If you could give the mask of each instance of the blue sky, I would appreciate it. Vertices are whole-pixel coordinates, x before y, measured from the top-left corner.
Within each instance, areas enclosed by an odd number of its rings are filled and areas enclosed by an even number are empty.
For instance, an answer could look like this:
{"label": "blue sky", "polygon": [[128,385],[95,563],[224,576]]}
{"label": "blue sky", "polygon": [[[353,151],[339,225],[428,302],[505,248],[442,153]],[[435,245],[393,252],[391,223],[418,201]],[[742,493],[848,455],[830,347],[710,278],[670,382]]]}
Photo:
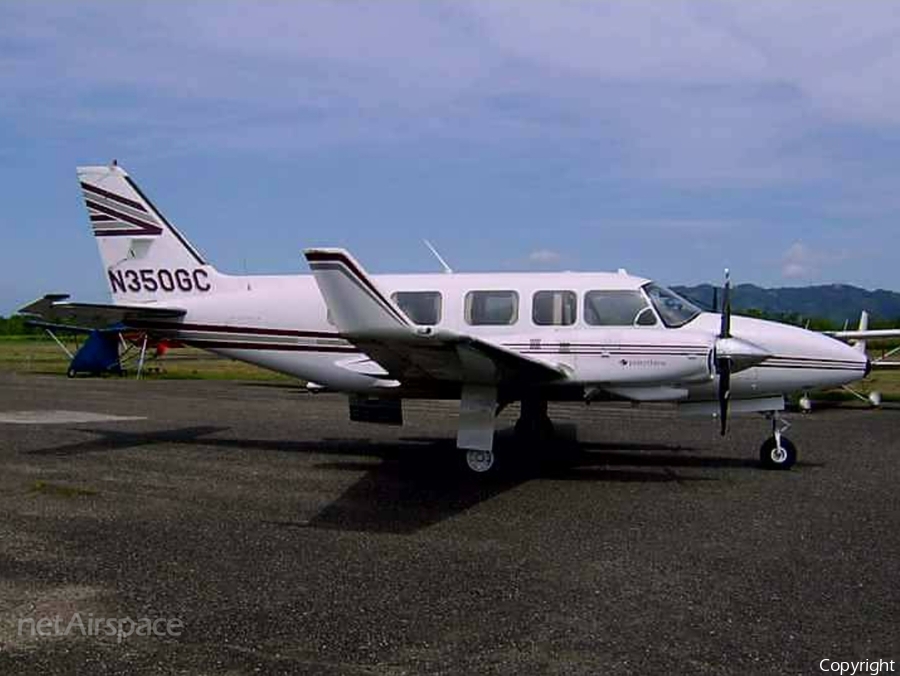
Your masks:
{"label": "blue sky", "polygon": [[48,291],[66,291],[83,300],[105,300],[105,283],[75,180],[74,166],[119,160],[157,205],[217,267],[227,272],[306,273],[300,249],[315,245],[346,246],[373,272],[431,271],[439,268],[420,240],[428,237],[457,270],[598,270],[622,268],[669,283],[716,281],[727,265],[736,281],[785,286],[836,282],[900,290],[896,261],[900,239],[900,12],[888,2],[278,2],[30,2],[0,2],[0,272],[0,315]]}

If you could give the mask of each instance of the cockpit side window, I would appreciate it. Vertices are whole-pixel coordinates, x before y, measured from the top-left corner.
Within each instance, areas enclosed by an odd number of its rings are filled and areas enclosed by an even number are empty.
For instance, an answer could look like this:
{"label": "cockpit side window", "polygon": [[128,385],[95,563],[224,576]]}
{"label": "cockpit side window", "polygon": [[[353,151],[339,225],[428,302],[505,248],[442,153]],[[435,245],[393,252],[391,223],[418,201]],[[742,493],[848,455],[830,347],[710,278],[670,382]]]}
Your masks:
{"label": "cockpit side window", "polygon": [[656,324],[656,319],[646,300],[639,290],[598,290],[586,292],[584,299],[584,319],[587,324],[597,326],[651,326]]}
{"label": "cockpit side window", "polygon": [[431,326],[441,323],[442,299],[440,292],[426,291],[401,291],[393,294],[392,299],[400,308],[416,325]]}
{"label": "cockpit side window", "polygon": [[654,283],[650,283],[642,287],[665,325],[670,328],[675,328],[685,325],[701,313],[699,308],[666,287]]}

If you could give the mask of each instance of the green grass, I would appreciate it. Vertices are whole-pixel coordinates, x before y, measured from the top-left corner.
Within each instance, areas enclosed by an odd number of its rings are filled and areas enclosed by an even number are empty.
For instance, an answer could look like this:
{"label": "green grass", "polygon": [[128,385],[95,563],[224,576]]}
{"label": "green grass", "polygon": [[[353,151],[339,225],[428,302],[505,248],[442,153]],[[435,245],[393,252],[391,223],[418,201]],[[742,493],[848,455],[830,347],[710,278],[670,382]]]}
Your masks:
{"label": "green grass", "polygon": [[[151,379],[198,380],[253,380],[290,382],[297,383],[297,379],[241,362],[221,357],[198,349],[185,347],[172,349],[159,359],[152,358],[152,352],[146,361],[142,378]],[[70,360],[56,344],[47,339],[35,340],[30,336],[0,339],[0,372],[29,373],[65,376]],[[135,358],[124,364],[129,376],[133,376],[138,365]],[[69,344],[68,348],[74,352],[75,344]],[[131,356],[136,357],[137,351],[132,349]]]}

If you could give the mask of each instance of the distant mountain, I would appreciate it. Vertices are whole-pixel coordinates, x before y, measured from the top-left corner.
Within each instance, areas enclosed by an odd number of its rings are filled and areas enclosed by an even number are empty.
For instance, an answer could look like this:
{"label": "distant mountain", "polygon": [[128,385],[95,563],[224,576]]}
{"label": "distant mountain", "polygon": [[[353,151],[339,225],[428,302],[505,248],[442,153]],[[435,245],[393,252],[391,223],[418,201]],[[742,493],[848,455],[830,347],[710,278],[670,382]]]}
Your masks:
{"label": "distant mountain", "polygon": [[[848,285],[839,284],[803,287],[762,288],[751,284],[740,284],[733,288],[732,295],[733,309],[737,312],[757,311],[768,316],[794,317],[800,319],[824,319],[836,326],[842,326],[846,319],[854,326],[862,310],[868,311],[874,323],[900,325],[900,293],[884,290],[871,291]],[[721,306],[721,288],[716,292],[710,283],[696,286],[674,286],[675,291],[709,308],[713,305],[714,292],[718,294],[718,301]]]}

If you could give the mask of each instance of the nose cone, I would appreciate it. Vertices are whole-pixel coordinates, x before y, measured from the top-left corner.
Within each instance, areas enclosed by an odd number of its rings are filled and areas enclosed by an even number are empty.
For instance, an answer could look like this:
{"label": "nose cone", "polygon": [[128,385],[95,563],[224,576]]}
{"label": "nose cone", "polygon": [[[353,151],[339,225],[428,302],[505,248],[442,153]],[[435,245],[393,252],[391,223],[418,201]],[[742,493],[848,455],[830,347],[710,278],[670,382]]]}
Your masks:
{"label": "nose cone", "polygon": [[752,342],[772,355],[758,365],[766,374],[778,375],[778,380],[785,383],[789,380],[797,382],[794,389],[806,389],[835,386],[855,381],[865,376],[869,367],[867,356],[853,347],[823,334],[780,323],[743,317],[734,317],[732,321],[733,335]]}

